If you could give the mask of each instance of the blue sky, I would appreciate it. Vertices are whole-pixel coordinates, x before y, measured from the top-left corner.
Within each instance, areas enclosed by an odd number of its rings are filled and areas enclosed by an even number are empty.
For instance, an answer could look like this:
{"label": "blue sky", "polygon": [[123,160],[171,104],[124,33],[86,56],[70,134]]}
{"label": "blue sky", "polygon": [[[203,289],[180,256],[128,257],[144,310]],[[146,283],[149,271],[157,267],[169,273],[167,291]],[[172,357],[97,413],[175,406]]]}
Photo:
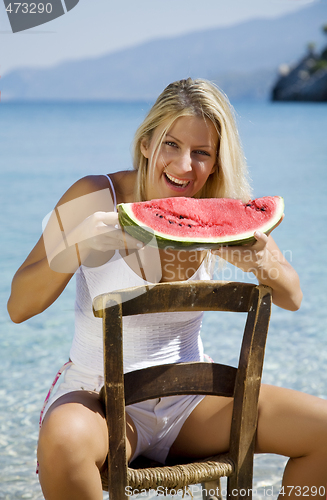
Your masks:
{"label": "blue sky", "polygon": [[160,37],[168,37],[199,30],[236,24],[250,19],[259,18],[276,17],[304,7],[318,0],[145,0],[80,0],[76,7],[62,17],[36,28],[13,34],[5,11],[4,0],[0,0],[0,75],[4,75],[13,69],[24,66],[50,66],[65,60],[95,57],[140,43],[147,40]]}

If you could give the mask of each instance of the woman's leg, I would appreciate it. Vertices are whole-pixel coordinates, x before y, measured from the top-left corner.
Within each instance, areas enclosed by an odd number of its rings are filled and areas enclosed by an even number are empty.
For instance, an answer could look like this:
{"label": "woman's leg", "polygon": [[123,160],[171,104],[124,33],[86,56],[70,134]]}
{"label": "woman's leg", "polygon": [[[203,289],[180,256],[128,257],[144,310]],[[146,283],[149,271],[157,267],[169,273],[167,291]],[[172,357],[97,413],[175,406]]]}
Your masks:
{"label": "woman's leg", "polygon": [[[283,478],[284,494],[279,498],[326,498],[327,472],[327,401],[295,391],[271,386],[263,385],[260,392],[256,452],[278,454],[290,457]],[[229,446],[229,439],[232,411],[232,400],[228,398],[206,397],[195,409],[184,424],[170,451],[170,455],[175,456],[181,455],[202,457],[227,451]],[[319,486],[324,494],[319,496]]]}
{"label": "woman's leg", "polygon": [[327,480],[327,401],[316,397],[295,391],[263,385],[260,396],[259,417],[257,439],[257,452],[263,452],[274,453],[290,457],[284,472],[283,483],[283,488],[280,498],[326,498]]}
{"label": "woman's leg", "polygon": [[[108,451],[108,435],[106,421],[97,394],[84,391],[77,391],[65,395],[58,399],[49,409],[44,419],[40,432],[38,448],[39,477],[43,493],[46,500],[102,500],[103,496],[100,474],[101,468],[104,466]],[[129,458],[135,450],[137,437],[135,428],[131,419],[127,415],[127,454]]]}

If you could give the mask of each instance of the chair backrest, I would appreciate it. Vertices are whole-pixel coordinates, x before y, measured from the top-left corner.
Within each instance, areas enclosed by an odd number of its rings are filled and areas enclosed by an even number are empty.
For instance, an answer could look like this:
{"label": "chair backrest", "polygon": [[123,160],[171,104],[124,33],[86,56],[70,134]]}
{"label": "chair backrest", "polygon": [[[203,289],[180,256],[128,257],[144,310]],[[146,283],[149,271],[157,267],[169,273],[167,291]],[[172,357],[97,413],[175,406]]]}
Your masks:
{"label": "chair backrest", "polygon": [[[235,465],[236,471],[234,482],[239,489],[243,486],[237,479],[252,476],[253,470],[253,457],[257,415],[257,408],[266,339],[269,323],[271,304],[271,289],[265,286],[244,283],[209,281],[161,283],[152,287],[137,287],[95,297],[93,304],[95,316],[103,318],[105,379],[105,402],[109,436],[108,473],[108,483],[116,485],[115,490],[122,499],[127,481],[125,414],[125,404],[131,404],[147,399],[179,394],[207,394],[234,397],[234,402],[229,453]],[[243,338],[238,368],[214,363],[184,363],[152,367],[123,375],[123,346],[122,317],[130,315],[190,310],[197,311],[231,311],[248,313]]]}

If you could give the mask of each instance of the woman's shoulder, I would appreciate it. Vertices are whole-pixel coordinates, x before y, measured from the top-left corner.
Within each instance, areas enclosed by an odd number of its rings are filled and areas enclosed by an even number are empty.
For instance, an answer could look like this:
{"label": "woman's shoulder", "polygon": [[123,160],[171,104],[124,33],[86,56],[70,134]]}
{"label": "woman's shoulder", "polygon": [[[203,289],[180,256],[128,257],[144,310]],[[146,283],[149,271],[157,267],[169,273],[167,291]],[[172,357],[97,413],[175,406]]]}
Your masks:
{"label": "woman's shoulder", "polygon": [[56,206],[59,206],[72,200],[95,192],[104,189],[108,187],[108,180],[106,176],[100,175],[89,175],[79,179],[71,185],[59,200]]}
{"label": "woman's shoulder", "polygon": [[[117,199],[117,203],[126,202],[129,195],[133,192],[136,178],[136,172],[132,171],[120,171],[112,174],[88,175],[79,179],[68,189],[60,199],[57,205],[59,206],[63,204],[86,195],[91,195],[94,193],[108,189],[112,192],[112,184],[116,194]],[[108,175],[113,183],[111,184],[108,179]]]}

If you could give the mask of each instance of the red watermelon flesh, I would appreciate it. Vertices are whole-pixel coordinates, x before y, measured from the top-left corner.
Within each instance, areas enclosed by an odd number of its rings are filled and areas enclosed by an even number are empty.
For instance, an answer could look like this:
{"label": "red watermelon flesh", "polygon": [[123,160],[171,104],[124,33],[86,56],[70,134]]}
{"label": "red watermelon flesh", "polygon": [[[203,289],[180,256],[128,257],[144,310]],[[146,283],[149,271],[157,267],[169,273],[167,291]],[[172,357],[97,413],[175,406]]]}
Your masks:
{"label": "red watermelon flesh", "polygon": [[222,198],[202,199],[179,197],[168,198],[128,204],[122,204],[118,206],[120,222],[131,235],[146,242],[145,234],[141,234],[147,228],[151,228],[151,237],[154,232],[160,247],[169,245],[179,248],[199,245],[203,247],[211,247],[215,245],[240,244],[253,240],[255,231],[268,232],[277,224],[283,215],[284,207],[283,199],[278,196],[260,198],[244,203],[240,200]]}

